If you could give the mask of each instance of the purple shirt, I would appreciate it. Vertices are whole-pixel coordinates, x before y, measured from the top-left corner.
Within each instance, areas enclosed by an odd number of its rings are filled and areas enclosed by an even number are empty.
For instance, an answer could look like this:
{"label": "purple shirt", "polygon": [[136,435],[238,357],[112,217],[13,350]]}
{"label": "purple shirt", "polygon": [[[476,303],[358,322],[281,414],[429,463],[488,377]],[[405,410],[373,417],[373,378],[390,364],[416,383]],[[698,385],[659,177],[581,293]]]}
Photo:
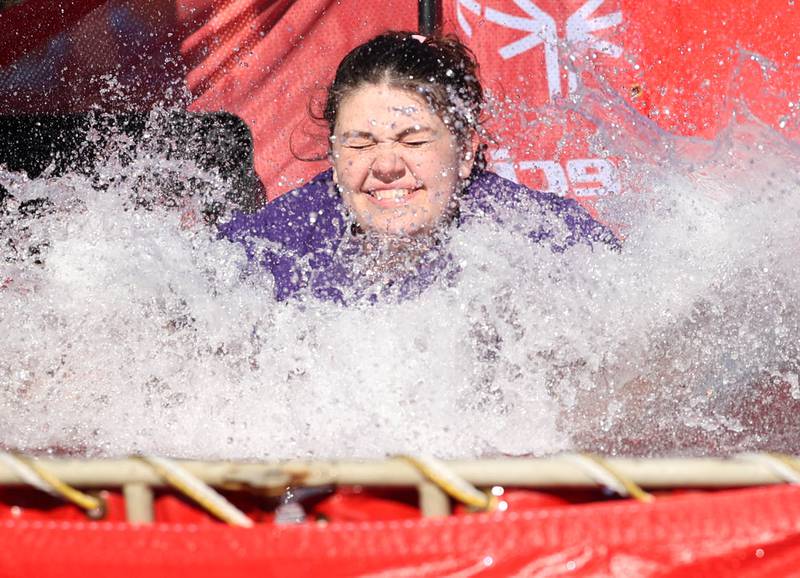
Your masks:
{"label": "purple shirt", "polygon": [[[252,214],[236,213],[230,221],[220,226],[221,236],[244,245],[252,265],[264,267],[273,274],[275,297],[280,301],[307,290],[316,298],[345,303],[365,297],[374,302],[380,298],[372,288],[359,288],[357,244],[349,242],[353,237],[350,218],[331,178],[332,171],[328,170],[318,175],[303,186],[283,195]],[[550,193],[535,191],[514,183],[493,173],[478,172],[459,199],[459,212],[451,225],[456,226],[477,218],[502,221],[500,207],[531,211],[531,207],[539,207],[527,235],[536,242],[549,243],[553,251],[561,251],[577,243],[593,244],[599,242],[616,247],[620,244],[611,231],[596,221],[576,202]],[[392,293],[401,298],[409,298],[421,292],[437,278],[452,272],[452,264],[444,251],[436,257],[421,260],[417,269],[396,281]]]}

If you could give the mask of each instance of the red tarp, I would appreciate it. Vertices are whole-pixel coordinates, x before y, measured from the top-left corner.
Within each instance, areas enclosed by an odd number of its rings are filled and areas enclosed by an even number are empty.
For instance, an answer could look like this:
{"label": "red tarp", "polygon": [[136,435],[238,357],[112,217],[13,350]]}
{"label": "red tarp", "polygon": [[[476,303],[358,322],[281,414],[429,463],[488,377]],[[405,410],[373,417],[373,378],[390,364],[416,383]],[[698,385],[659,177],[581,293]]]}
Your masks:
{"label": "red tarp", "polygon": [[260,525],[253,529],[230,528],[219,524],[162,523],[151,526],[131,526],[125,523],[42,520],[0,520],[0,577],[21,576],[51,577],[116,576],[158,578],[162,577],[271,576],[521,576],[718,577],[729,576],[761,578],[800,576],[800,487],[783,486],[703,494],[694,492],[673,496],[662,496],[650,504],[622,501],[525,509],[523,500],[510,499],[509,512],[455,516],[449,518],[354,522],[308,523],[290,526]]}

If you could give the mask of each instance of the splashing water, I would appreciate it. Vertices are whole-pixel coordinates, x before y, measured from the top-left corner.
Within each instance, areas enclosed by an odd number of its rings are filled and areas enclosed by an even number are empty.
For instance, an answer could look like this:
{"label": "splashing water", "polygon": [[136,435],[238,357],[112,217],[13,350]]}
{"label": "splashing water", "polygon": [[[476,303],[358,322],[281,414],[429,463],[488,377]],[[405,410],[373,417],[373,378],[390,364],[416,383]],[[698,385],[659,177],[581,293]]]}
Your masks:
{"label": "splashing water", "polygon": [[[122,165],[112,156],[99,162],[93,178],[76,173],[33,179],[0,169],[0,185],[10,192],[0,224],[3,258],[0,271],[0,420],[4,425],[0,447],[97,455],[140,453],[209,458],[368,457],[421,452],[447,457],[548,453],[573,448],[622,454],[719,454],[754,448],[793,450],[800,442],[798,368],[800,331],[795,250],[800,244],[800,151],[755,123],[734,125],[715,143],[673,140],[671,157],[647,164],[645,154],[627,155],[637,190],[602,207],[610,222],[625,223],[622,252],[579,246],[560,254],[527,241],[531,213],[508,215],[504,225],[477,221],[454,230],[448,248],[459,268],[455,283],[440,282],[410,301],[346,307],[313,301],[275,302],[268,273],[243,276],[247,261],[242,248],[221,239],[195,215],[225,197],[225,183],[189,163],[143,154]],[[191,192],[176,196],[164,182],[163,174],[192,183]]]}

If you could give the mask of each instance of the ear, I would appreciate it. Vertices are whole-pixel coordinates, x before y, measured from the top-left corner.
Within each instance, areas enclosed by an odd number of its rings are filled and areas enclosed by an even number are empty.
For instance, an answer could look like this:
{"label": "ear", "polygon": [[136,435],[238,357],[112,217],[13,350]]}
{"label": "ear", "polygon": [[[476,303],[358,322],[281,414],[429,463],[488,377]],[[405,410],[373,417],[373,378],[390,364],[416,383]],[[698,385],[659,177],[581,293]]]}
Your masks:
{"label": "ear", "polygon": [[477,133],[473,131],[470,136],[468,141],[464,143],[459,164],[459,177],[463,180],[468,178],[471,173],[473,167],[480,142]]}

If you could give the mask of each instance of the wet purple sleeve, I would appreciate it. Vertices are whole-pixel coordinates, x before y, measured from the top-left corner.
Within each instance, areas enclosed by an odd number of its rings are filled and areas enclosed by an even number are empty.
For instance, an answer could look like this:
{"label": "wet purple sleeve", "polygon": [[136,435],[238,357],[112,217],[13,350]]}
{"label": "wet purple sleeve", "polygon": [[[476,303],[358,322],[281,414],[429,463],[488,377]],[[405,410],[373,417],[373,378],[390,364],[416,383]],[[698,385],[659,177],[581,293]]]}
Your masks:
{"label": "wet purple sleeve", "polygon": [[[580,243],[592,245],[598,243],[610,246],[616,249],[620,248],[620,241],[609,228],[596,220],[574,200],[561,197],[552,193],[533,190],[504,178],[494,173],[486,171],[481,173],[475,178],[466,191],[466,199],[472,206],[472,210],[491,216],[494,212],[493,207],[499,204],[515,207],[524,207],[534,201],[542,210],[546,218],[540,223],[533,223],[529,236],[537,242],[550,242],[553,250],[561,252],[570,246]],[[554,221],[564,223],[569,234],[563,238],[555,238],[549,225]]]}
{"label": "wet purple sleeve", "polygon": [[254,213],[236,213],[230,220],[219,227],[219,236],[243,245],[252,264],[260,266],[272,273],[275,283],[275,295],[277,299],[284,299],[306,284],[309,270],[323,265],[330,257],[343,232],[344,220],[339,199],[332,190],[330,170],[317,176],[304,186],[281,196]]}

